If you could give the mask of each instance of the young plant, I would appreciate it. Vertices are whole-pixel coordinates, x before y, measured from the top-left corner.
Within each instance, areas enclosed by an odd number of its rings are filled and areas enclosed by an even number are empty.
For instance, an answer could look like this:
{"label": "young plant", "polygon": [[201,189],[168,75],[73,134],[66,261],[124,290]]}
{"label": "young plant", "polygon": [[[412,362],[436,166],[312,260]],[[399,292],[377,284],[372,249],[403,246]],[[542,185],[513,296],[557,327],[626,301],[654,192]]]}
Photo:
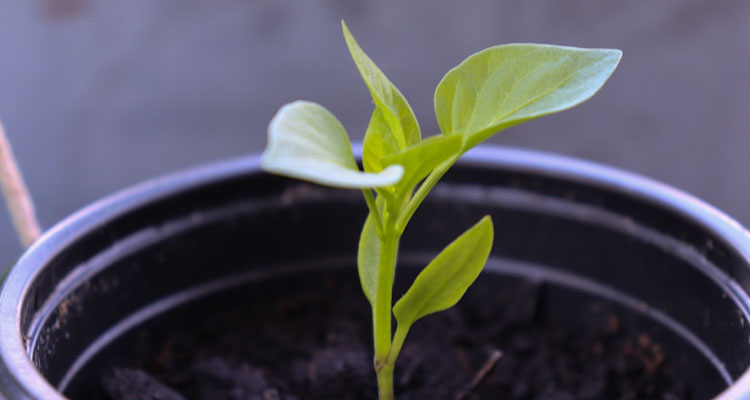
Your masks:
{"label": "young plant", "polygon": [[[306,101],[297,101],[283,106],[270,123],[268,130],[268,144],[262,159],[262,167],[267,171],[328,186],[362,190],[369,212],[361,233],[358,252],[358,270],[362,288],[373,309],[374,361],[380,400],[393,400],[393,374],[395,362],[411,326],[422,317],[454,306],[478,276],[488,257],[493,244],[493,223],[487,215],[447,246],[421,271],[408,291],[393,306],[392,293],[400,237],[412,216],[433,187],[462,154],[499,131],[526,121],[570,108],[586,100],[599,90],[617,66],[622,51],[607,49],[586,49],[535,44],[511,44],[492,47],[476,53],[448,72],[438,85],[434,97],[435,112],[441,133],[422,140],[418,122],[406,99],[362,50],[342,21],[343,33],[351,55],[374,101],[374,110],[365,134],[362,156],[363,172],[357,165],[345,130],[339,121],[321,105]],[[393,316],[397,323],[394,334],[391,325]]]}

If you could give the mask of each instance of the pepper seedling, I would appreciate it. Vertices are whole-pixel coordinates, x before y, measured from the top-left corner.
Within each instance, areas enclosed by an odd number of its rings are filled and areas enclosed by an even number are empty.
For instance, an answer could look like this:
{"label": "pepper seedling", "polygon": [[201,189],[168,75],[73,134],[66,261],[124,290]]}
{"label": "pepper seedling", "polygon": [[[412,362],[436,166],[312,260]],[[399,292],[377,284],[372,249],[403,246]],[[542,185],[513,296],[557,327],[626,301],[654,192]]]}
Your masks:
{"label": "pepper seedling", "polygon": [[[283,106],[269,124],[267,147],[260,162],[265,171],[328,186],[362,190],[369,212],[361,233],[358,251],[358,270],[362,288],[373,310],[374,362],[380,400],[393,400],[393,373],[396,360],[411,326],[423,316],[453,307],[478,276],[490,253],[493,243],[493,223],[487,215],[447,246],[422,270],[406,293],[393,306],[392,293],[400,238],[412,216],[430,191],[462,154],[499,131],[526,121],[573,107],[588,99],[600,89],[619,63],[622,51],[610,49],[588,49],[536,44],[510,44],[491,47],[472,55],[447,73],[438,85],[434,97],[434,108],[441,133],[422,140],[418,122],[407,100],[362,50],[342,20],[343,34],[352,57],[374,101],[374,109],[365,134],[362,153],[363,171],[357,166],[346,130],[331,112],[314,102],[297,101]],[[391,326],[393,316],[398,324],[394,333]]]}

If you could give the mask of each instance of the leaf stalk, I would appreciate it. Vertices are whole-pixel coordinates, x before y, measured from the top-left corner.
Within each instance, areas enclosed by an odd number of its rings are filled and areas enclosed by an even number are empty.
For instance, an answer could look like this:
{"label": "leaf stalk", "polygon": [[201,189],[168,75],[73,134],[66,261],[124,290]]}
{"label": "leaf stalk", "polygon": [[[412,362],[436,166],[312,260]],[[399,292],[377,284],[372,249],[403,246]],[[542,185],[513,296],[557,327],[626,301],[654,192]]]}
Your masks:
{"label": "leaf stalk", "polygon": [[378,237],[382,238],[384,233],[383,228],[382,216],[378,208],[374,197],[371,189],[367,188],[363,188],[362,191],[367,205],[371,214],[374,216]]}
{"label": "leaf stalk", "polygon": [[429,193],[437,183],[457,160],[458,159],[458,155],[441,164],[429,174],[409,201],[404,210],[400,215],[396,223],[396,230],[400,236],[404,231],[406,226],[417,209]]}

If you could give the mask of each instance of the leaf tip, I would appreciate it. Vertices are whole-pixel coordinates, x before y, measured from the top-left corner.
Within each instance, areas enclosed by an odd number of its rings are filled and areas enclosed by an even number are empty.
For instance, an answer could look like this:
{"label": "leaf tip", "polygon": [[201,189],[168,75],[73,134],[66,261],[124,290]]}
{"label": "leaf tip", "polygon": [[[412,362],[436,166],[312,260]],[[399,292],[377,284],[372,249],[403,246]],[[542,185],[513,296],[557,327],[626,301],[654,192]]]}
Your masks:
{"label": "leaf tip", "polygon": [[383,178],[382,183],[384,184],[382,185],[372,187],[376,187],[383,186],[388,186],[393,185],[399,182],[402,178],[404,174],[404,166],[397,164],[392,164],[379,173]]}
{"label": "leaf tip", "polygon": [[288,103],[279,108],[279,109],[269,123],[267,129],[267,142],[266,147],[260,157],[260,166],[262,170],[273,173],[277,172],[275,160],[277,151],[277,127],[285,112],[290,108],[293,103]]}
{"label": "leaf tip", "polygon": [[303,100],[296,100],[285,104],[281,106],[269,123],[268,128],[268,135],[270,140],[272,133],[274,136],[279,124],[291,110],[298,109],[301,107],[318,106],[317,104],[309,101]]}
{"label": "leaf tip", "polygon": [[478,224],[481,224],[484,229],[486,229],[491,237],[494,236],[494,223],[493,223],[491,215],[488,214],[483,217],[482,218],[479,222]]}
{"label": "leaf tip", "polygon": [[623,55],[623,51],[619,49],[604,49],[604,51],[607,55],[612,61],[612,65],[613,64],[615,68],[619,63],[621,60]]}
{"label": "leaf tip", "polygon": [[620,58],[622,57],[623,53],[623,51],[619,49],[615,49],[609,48],[610,49],[605,49],[605,51],[619,59]]}
{"label": "leaf tip", "polygon": [[350,51],[350,53],[354,54],[353,48],[358,45],[357,44],[352,34],[344,20],[342,19],[341,21],[342,31],[346,44]]}
{"label": "leaf tip", "polygon": [[313,104],[310,102],[301,100],[297,100],[281,106],[269,123],[267,129],[267,144],[265,149],[261,156],[261,167],[264,169],[269,171],[273,170],[273,157],[277,150],[280,132],[279,125],[283,122],[290,110],[305,106],[307,104]]}

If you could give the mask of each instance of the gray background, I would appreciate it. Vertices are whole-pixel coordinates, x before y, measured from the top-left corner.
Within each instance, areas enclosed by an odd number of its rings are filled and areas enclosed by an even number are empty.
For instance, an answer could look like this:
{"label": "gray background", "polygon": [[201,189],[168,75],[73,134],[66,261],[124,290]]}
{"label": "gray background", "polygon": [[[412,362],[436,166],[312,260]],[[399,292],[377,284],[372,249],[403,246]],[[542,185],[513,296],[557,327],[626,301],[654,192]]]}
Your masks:
{"label": "gray background", "polygon": [[[695,194],[750,225],[750,156],[750,1],[663,0],[658,2],[570,0],[565,1],[313,0],[10,0],[0,4],[0,112],[37,205],[41,221],[46,228],[77,209],[105,195],[148,178],[206,162],[261,151],[267,123],[281,104],[300,98],[320,102],[341,118],[354,140],[361,140],[372,106],[341,38],[339,21],[344,18],[363,47],[410,100],[426,135],[437,131],[432,111],[432,93],[443,74],[468,55],[491,45],[512,42],[541,42],[589,47],[612,47],[624,50],[623,62],[603,91],[579,108],[520,126],[492,139],[494,143],[557,152],[605,163],[645,174]],[[5,212],[0,214],[0,262],[7,265],[21,252]]]}

